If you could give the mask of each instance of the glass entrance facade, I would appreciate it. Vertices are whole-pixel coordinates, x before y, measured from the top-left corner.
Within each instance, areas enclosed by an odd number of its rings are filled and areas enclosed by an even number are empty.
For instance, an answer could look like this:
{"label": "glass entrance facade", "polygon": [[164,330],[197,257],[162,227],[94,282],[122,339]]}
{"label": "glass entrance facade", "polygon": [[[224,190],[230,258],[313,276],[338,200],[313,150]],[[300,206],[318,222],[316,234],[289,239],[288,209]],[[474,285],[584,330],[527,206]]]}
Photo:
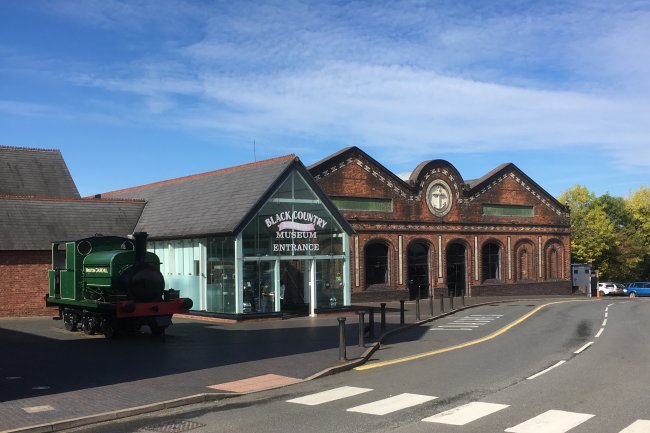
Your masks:
{"label": "glass entrance facade", "polygon": [[150,242],[149,249],[159,255],[162,261],[161,270],[166,278],[167,285],[180,291],[181,296],[190,297],[194,302],[194,309],[207,312],[233,314],[278,313],[284,310],[305,310],[313,314],[318,310],[336,308],[350,304],[348,235],[298,171],[294,169],[255,214],[250,218],[242,231],[234,236],[208,236],[204,238]]}

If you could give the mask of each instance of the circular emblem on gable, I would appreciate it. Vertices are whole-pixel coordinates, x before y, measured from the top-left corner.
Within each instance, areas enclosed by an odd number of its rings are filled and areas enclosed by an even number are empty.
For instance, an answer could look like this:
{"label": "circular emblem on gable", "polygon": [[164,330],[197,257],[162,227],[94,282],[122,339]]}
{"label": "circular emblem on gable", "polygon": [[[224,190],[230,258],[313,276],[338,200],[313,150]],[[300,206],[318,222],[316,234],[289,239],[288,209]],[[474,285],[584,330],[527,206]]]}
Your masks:
{"label": "circular emblem on gable", "polygon": [[453,199],[450,187],[446,182],[440,179],[436,179],[429,186],[426,193],[426,198],[427,204],[431,212],[436,216],[441,217],[445,215],[450,211]]}

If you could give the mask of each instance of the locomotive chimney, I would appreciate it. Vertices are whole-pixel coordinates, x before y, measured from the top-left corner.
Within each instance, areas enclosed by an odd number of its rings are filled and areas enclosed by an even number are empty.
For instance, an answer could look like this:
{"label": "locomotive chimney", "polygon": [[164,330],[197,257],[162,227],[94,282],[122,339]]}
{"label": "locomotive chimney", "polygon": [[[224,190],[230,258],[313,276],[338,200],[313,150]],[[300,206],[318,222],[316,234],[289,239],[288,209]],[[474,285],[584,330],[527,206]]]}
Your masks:
{"label": "locomotive chimney", "polygon": [[133,238],[135,242],[135,254],[136,262],[140,263],[144,263],[146,258],[146,253],[147,239],[148,235],[147,232],[133,232]]}

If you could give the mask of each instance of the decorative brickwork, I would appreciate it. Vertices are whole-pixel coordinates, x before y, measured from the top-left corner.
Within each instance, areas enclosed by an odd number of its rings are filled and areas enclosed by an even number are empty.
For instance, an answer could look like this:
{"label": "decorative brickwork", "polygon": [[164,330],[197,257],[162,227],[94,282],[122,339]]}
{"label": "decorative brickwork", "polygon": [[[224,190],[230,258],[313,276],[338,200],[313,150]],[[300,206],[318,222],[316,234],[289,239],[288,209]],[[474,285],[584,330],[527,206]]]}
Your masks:
{"label": "decorative brickwork", "polygon": [[[457,170],[448,161],[436,160],[425,162],[416,167],[408,182],[400,179],[360,149],[353,147],[340,152],[310,167],[310,171],[326,194],[335,197],[392,199],[392,212],[341,210],[344,216],[358,233],[350,238],[351,278],[353,285],[353,299],[377,298],[384,295],[387,300],[408,293],[414,294],[413,286],[437,291],[474,296],[528,294],[570,294],[570,226],[568,209],[551,196],[513,164],[503,164],[480,179],[465,182]],[[408,249],[413,241],[427,246],[428,258],[426,271],[408,264]],[[486,216],[483,211],[483,204],[505,207],[533,209],[531,216]],[[366,247],[379,241],[388,247],[387,264],[372,256],[373,263],[366,263]],[[371,285],[365,280],[369,267],[383,269],[387,269],[385,280],[378,291],[375,271]],[[483,248],[490,243],[493,247]]]}

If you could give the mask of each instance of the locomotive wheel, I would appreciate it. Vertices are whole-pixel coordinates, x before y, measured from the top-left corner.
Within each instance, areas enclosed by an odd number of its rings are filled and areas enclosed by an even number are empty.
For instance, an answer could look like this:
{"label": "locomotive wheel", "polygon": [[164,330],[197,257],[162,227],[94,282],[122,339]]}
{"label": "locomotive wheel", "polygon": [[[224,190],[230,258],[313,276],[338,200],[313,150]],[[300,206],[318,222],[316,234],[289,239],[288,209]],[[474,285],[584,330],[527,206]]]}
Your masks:
{"label": "locomotive wheel", "polygon": [[64,326],[67,331],[69,331],[73,332],[77,330],[77,326],[78,324],[73,315],[69,314],[64,314]]}
{"label": "locomotive wheel", "polygon": [[114,324],[110,321],[105,321],[102,325],[102,331],[105,338],[110,339],[114,338],[116,335],[116,329]]}
{"label": "locomotive wheel", "polygon": [[96,331],[94,325],[93,321],[89,318],[85,316],[82,320],[82,328],[83,332],[87,335],[94,335]]}
{"label": "locomotive wheel", "polygon": [[151,332],[151,334],[156,336],[161,335],[164,333],[167,327],[165,326],[160,326],[156,324],[151,324],[149,325]]}
{"label": "locomotive wheel", "polygon": [[64,319],[64,326],[67,331],[69,331],[73,332],[77,330],[77,323],[69,319]]}

